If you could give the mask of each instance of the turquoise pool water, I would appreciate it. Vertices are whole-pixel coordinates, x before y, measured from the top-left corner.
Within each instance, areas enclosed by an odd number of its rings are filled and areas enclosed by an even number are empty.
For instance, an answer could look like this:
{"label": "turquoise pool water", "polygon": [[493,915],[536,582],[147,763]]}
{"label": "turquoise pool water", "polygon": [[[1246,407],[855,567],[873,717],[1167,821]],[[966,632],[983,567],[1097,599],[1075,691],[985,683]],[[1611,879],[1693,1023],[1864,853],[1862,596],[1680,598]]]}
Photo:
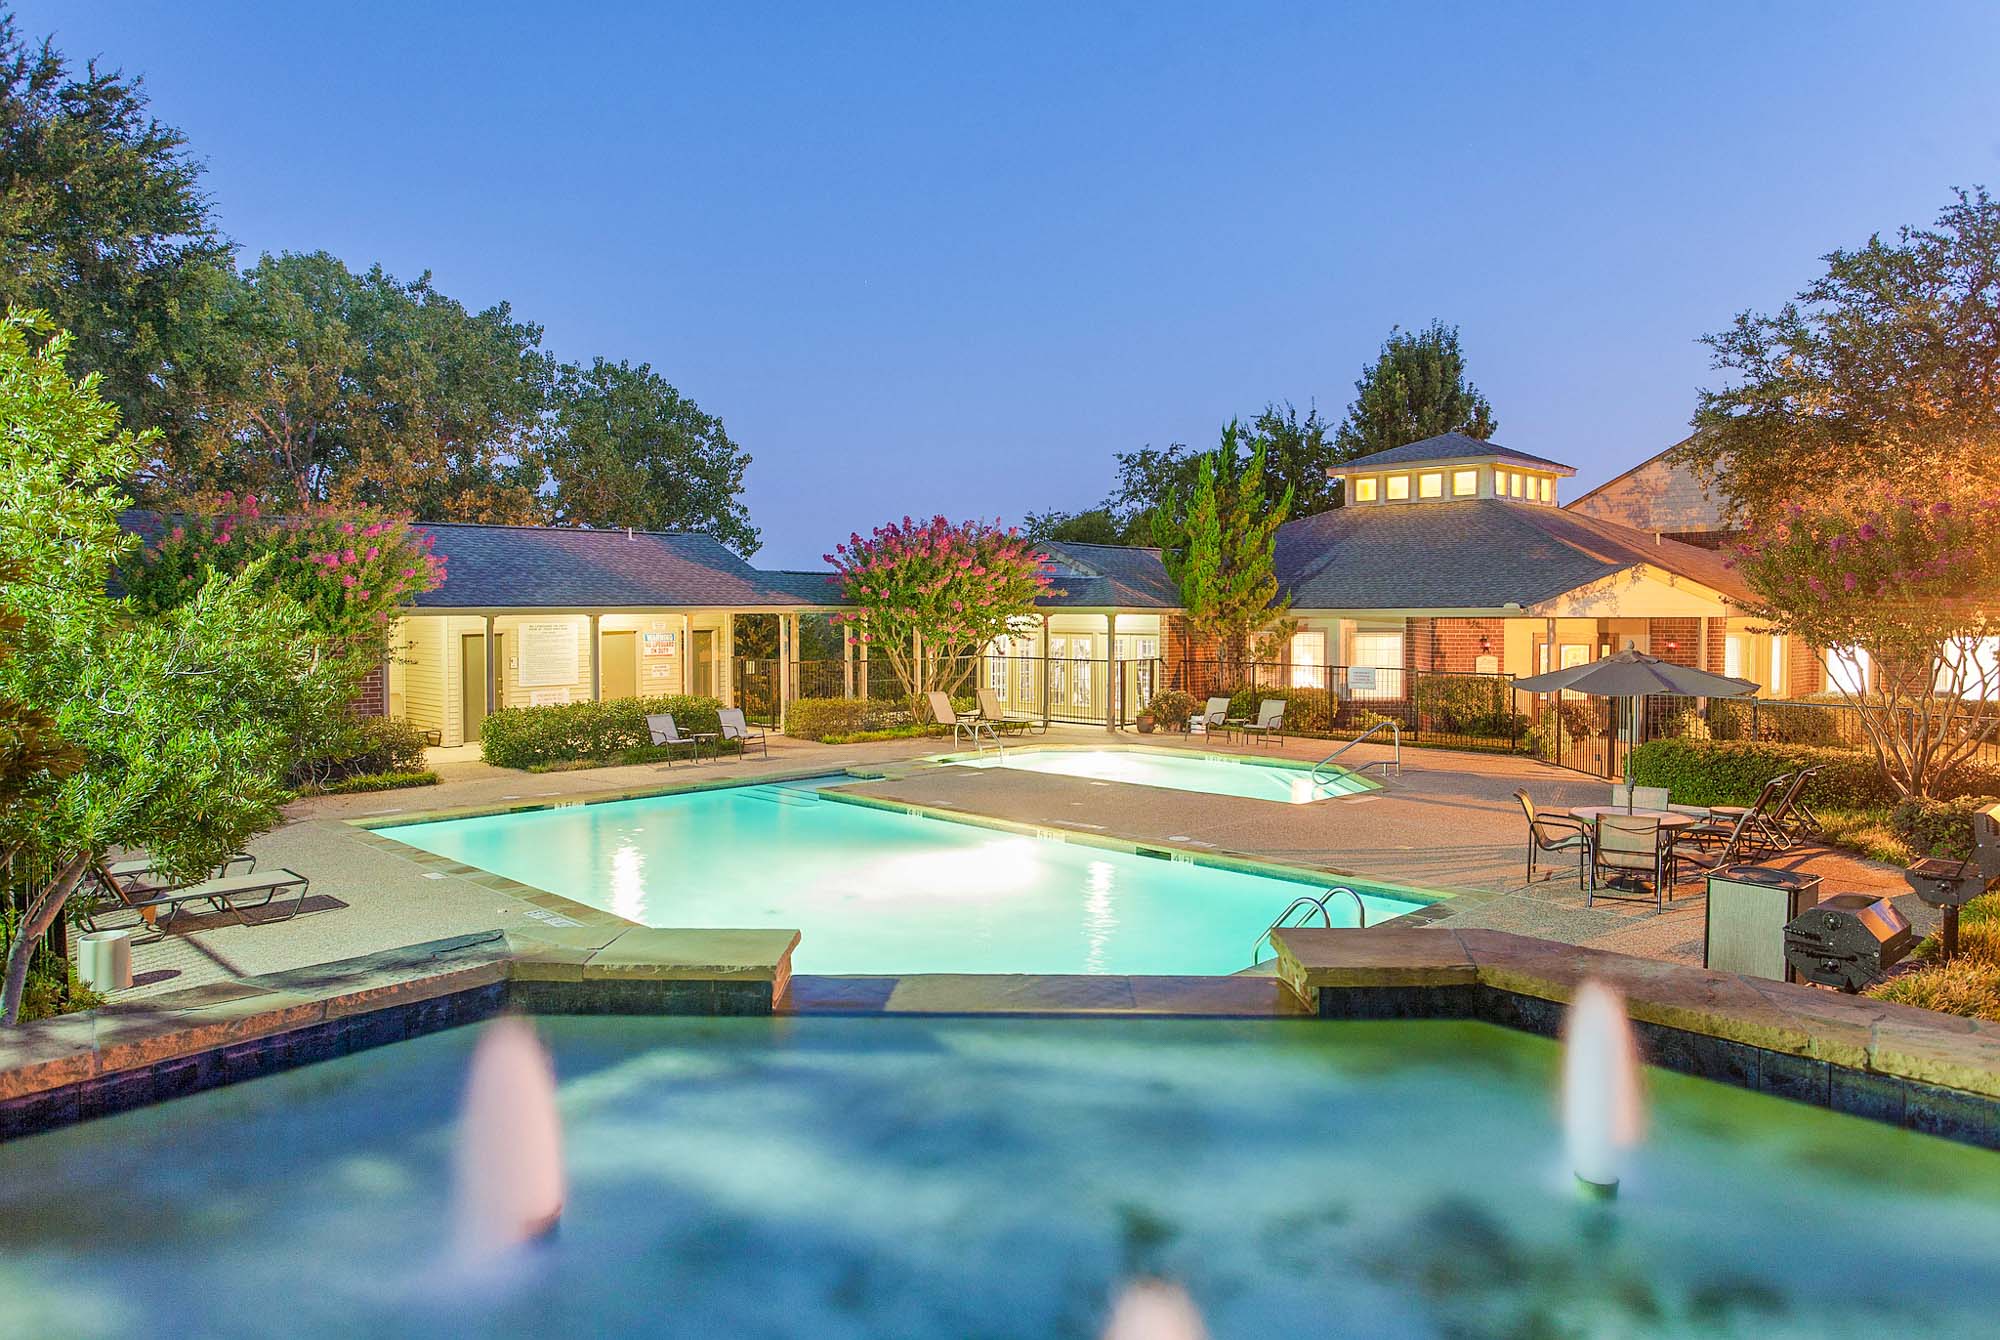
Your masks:
{"label": "turquoise pool water", "polygon": [[1096,1340],[1114,1290],[1137,1274],[1182,1282],[1218,1340],[1298,1334],[1368,1340],[1907,1337],[1991,1337],[2000,1281],[2000,1156],[1664,1072],[1648,1075],[1649,1127],[1610,1206],[1581,1203],[1563,1165],[1554,1115],[1554,1045],[1480,1024],[793,1017],[789,1019],[538,1019],[556,1065],[570,1187],[559,1233],[492,1281],[469,1288],[446,1270],[452,1149],[472,1030],[435,1035],[0,1146],[0,1334],[45,1338],[505,1336],[985,1337]]}
{"label": "turquoise pool water", "polygon": [[[379,834],[649,925],[685,927],[796,927],[803,933],[794,970],[816,973],[1006,972],[1230,974],[1248,966],[1254,940],[1295,897],[1323,886],[999,831],[823,799],[813,786],[778,783],[377,829]],[[1374,925],[1420,904],[1357,884]],[[1353,924],[1352,902],[1341,898],[1330,905],[1336,924]]]}
{"label": "turquoise pool water", "polygon": [[1046,750],[1016,749],[999,751],[988,757],[951,760],[958,766],[1028,771],[1218,795],[1300,804],[1376,789],[1372,784],[1343,768],[1314,781],[1308,770],[1259,762],[1174,754],[1163,750]]}

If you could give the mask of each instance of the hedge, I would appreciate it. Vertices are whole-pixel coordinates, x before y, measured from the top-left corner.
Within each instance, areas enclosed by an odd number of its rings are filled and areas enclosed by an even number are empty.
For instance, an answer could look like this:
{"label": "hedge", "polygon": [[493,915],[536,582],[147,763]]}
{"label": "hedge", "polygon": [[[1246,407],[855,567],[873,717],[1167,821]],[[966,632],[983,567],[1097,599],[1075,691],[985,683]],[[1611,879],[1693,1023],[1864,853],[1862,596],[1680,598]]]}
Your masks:
{"label": "hedge", "polygon": [[2000,799],[1991,795],[1967,795],[1949,800],[1902,801],[1891,813],[1891,828],[1912,850],[1917,857],[1938,857],[1946,859],[1962,859],[1971,853],[1974,842],[1972,814]]}
{"label": "hedge", "polygon": [[[1750,805],[1769,778],[1810,766],[1824,767],[1802,797],[1809,806],[1848,808],[1895,805],[1900,798],[1879,767],[1872,752],[1765,741],[1701,741],[1690,739],[1660,739],[1641,744],[1632,754],[1632,769],[1636,784],[1668,787],[1675,803],[1694,805]],[[1961,771],[1952,789],[1952,796],[2000,792],[2000,774],[1990,768],[1969,766]]]}
{"label": "hedge", "polygon": [[660,713],[672,714],[683,734],[718,732],[720,703],[714,698],[672,695],[501,709],[487,716],[480,729],[484,759],[495,766],[526,769],[536,765],[580,760],[611,759],[629,750],[647,748],[651,742],[645,716]]}
{"label": "hedge", "polygon": [[858,699],[821,697],[796,699],[788,705],[785,717],[785,734],[791,738],[823,742],[832,736],[842,736],[885,729],[908,722],[908,714],[900,702],[895,703]]}

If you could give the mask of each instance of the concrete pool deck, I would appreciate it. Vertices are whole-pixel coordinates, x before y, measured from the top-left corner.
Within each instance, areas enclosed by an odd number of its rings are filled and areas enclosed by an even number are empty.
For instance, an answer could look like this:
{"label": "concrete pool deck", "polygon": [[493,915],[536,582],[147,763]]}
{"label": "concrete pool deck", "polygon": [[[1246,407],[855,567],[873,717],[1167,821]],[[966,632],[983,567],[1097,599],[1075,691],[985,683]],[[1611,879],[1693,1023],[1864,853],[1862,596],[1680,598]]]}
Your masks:
{"label": "concrete pool deck", "polygon": [[[744,781],[857,768],[885,775],[852,789],[879,798],[1140,841],[1167,843],[1453,893],[1435,915],[1455,929],[1493,929],[1682,963],[1700,962],[1703,901],[1700,884],[1687,885],[1661,916],[1648,904],[1600,902],[1590,909],[1558,858],[1552,880],[1524,884],[1524,824],[1511,792],[1524,785],[1543,808],[1603,801],[1607,783],[1521,758],[1406,749],[1404,772],[1370,794],[1299,805],[1121,785],[1042,773],[929,766],[925,759],[948,751],[948,742],[928,738],[833,747],[773,737],[770,757],[694,765],[625,767],[536,774],[495,768],[465,756],[437,760],[441,785],[405,791],[307,799],[289,807],[284,825],[250,844],[263,868],[290,867],[310,877],[313,886],[301,916],[277,925],[184,914],[166,939],[134,945],[135,986],[120,1001],[340,960],[496,928],[532,934],[582,918],[576,906],[491,875],[446,871],[349,823],[461,808],[497,808],[703,782]],[[1868,890],[1894,895],[1920,930],[1931,919],[1893,868],[1809,847],[1775,862],[1821,873],[1829,891]],[[1037,746],[1207,748],[1205,741],[1058,727],[1031,742]],[[1240,750],[1247,757],[1319,758],[1333,745],[1295,739],[1268,751]],[[1387,749],[1364,744],[1349,759],[1385,758]]]}

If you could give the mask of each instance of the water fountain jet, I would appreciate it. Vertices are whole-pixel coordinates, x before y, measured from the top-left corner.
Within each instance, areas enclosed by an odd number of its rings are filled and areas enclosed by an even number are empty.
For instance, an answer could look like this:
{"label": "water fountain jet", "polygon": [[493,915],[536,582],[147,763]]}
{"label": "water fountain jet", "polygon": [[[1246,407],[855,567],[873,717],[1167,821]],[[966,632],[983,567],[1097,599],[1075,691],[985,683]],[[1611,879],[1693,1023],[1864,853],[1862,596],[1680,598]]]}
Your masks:
{"label": "water fountain jet", "polygon": [[1208,1333],[1198,1310],[1184,1289],[1166,1280],[1149,1278],[1130,1283],[1120,1295],[1102,1335],[1102,1340],[1208,1340]]}
{"label": "water fountain jet", "polygon": [[487,1025],[473,1052],[457,1149],[455,1212],[457,1243],[462,1261],[475,1265],[489,1263],[515,1249],[553,1234],[565,1200],[562,1143],[553,1065],[532,1027],[525,1020],[506,1016]]}
{"label": "water fountain jet", "polygon": [[1585,981],[1578,990],[1566,1019],[1562,1106],[1567,1155],[1577,1181],[1587,1193],[1602,1199],[1617,1195],[1620,1153],[1637,1142],[1640,1125],[1639,1068],[1637,1047],[1621,995],[1603,982]]}

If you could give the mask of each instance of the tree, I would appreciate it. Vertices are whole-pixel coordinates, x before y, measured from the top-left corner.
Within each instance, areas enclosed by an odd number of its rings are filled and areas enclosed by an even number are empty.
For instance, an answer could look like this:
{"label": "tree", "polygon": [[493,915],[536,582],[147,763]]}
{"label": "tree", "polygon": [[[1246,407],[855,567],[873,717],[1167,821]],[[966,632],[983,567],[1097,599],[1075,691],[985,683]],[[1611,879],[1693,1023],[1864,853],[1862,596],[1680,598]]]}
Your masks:
{"label": "tree", "polygon": [[143,617],[110,592],[113,566],[132,546],[117,520],[127,501],[119,490],[148,443],[119,428],[116,410],[100,398],[96,373],[72,382],[66,371],[67,336],[31,344],[39,318],[9,314],[0,324],[0,503],[9,524],[0,529],[0,562],[13,575],[0,594],[0,609],[18,622],[19,655],[0,660],[0,696],[44,715],[78,756],[73,771],[44,777],[0,807],[0,844],[26,872],[0,1003],[6,1024],[16,1023],[34,949],[97,861],[112,847],[144,847],[166,875],[196,878],[278,817],[291,725],[303,701],[324,693],[321,662],[297,604],[258,587],[255,573],[211,576],[191,599],[160,617]]}
{"label": "tree", "polygon": [[1263,659],[1271,644],[1287,634],[1289,598],[1280,595],[1274,564],[1275,533],[1289,514],[1292,497],[1287,489],[1273,506],[1264,497],[1265,450],[1261,444],[1244,456],[1241,451],[1242,428],[1234,419],[1224,430],[1218,449],[1197,459],[1194,486],[1154,514],[1155,535],[1167,573],[1177,586],[1186,620],[1193,632],[1217,638],[1223,659],[1233,661],[1247,653]]}
{"label": "tree", "polygon": [[1853,705],[1876,758],[1898,793],[1911,799],[1938,795],[2000,728],[1990,702],[2000,695],[2000,670],[1988,641],[2000,633],[2000,609],[1992,602],[2000,584],[2000,538],[1991,525],[2000,490],[1959,481],[1938,481],[1927,499],[1879,490],[1871,499],[1795,502],[1766,513],[1737,547],[1736,563],[1762,604],[1756,613],[1816,649],[1836,689]]}
{"label": "tree", "polygon": [[1718,489],[1740,524],[1766,524],[1806,489],[1827,499],[1885,488],[1922,496],[1940,479],[2000,485],[2000,280],[2000,205],[1983,188],[1959,192],[1931,229],[1901,228],[1893,244],[1876,235],[1857,251],[1837,250],[1824,257],[1826,271],[1772,316],[1742,312],[1728,330],[1705,337],[1716,369],[1730,375],[1730,385],[1700,392],[1692,437],[1677,456]]}
{"label": "tree", "polygon": [[187,152],[183,134],[151,117],[142,82],[90,63],[76,72],[47,41],[33,47],[23,41],[13,16],[0,12],[0,308],[41,309],[72,334],[68,355],[74,371],[99,373],[101,392],[129,423],[155,424],[179,433],[174,384],[206,355],[215,311],[233,277],[232,248],[215,232],[200,184],[200,166]]}
{"label": "tree", "polygon": [[933,690],[956,691],[971,676],[978,650],[1009,631],[1013,622],[1032,611],[1036,597],[1053,589],[1046,558],[1015,531],[975,520],[953,524],[940,515],[920,524],[905,516],[899,524],[877,527],[868,539],[856,533],[823,558],[834,567],[846,601],[857,609],[835,616],[853,643],[869,645],[871,654],[885,658],[910,697]]}
{"label": "tree", "polygon": [[1467,379],[1457,328],[1435,320],[1421,332],[1392,331],[1374,363],[1365,369],[1356,384],[1356,396],[1334,438],[1342,461],[1449,432],[1458,432],[1484,441],[1493,437],[1499,428],[1489,403]]}
{"label": "tree", "polygon": [[532,440],[548,402],[553,361],[539,349],[541,329],[514,321],[506,303],[475,313],[434,289],[428,273],[405,285],[378,266],[358,275],[324,252],[266,256],[231,287],[218,318],[231,352],[212,359],[199,384],[182,388],[200,407],[183,415],[201,431],[180,441],[162,440],[145,478],[149,501],[160,503],[222,491],[256,495],[277,509],[319,503],[382,508],[443,520],[525,522],[538,519],[544,472]]}
{"label": "tree", "polygon": [[1132,543],[1128,528],[1106,505],[1073,513],[1055,509],[1040,513],[1029,512],[1024,518],[1021,528],[1024,537],[1033,543],[1068,541],[1087,544],[1120,545]]}
{"label": "tree", "polygon": [[1263,451],[1266,461],[1262,487],[1266,506],[1274,506],[1289,492],[1292,512],[1309,516],[1341,505],[1341,486],[1328,476],[1329,469],[1347,459],[1331,428],[1318,414],[1314,405],[1302,421],[1288,402],[1281,406],[1269,403],[1243,434],[1243,447],[1250,452]]}
{"label": "tree", "polygon": [[552,414],[540,449],[555,485],[549,519],[558,524],[688,531],[710,535],[746,556],[757,549],[760,537],[741,501],[744,473],[751,459],[729,438],[720,419],[705,412],[647,366],[596,359],[588,369],[565,365],[556,383]]}

